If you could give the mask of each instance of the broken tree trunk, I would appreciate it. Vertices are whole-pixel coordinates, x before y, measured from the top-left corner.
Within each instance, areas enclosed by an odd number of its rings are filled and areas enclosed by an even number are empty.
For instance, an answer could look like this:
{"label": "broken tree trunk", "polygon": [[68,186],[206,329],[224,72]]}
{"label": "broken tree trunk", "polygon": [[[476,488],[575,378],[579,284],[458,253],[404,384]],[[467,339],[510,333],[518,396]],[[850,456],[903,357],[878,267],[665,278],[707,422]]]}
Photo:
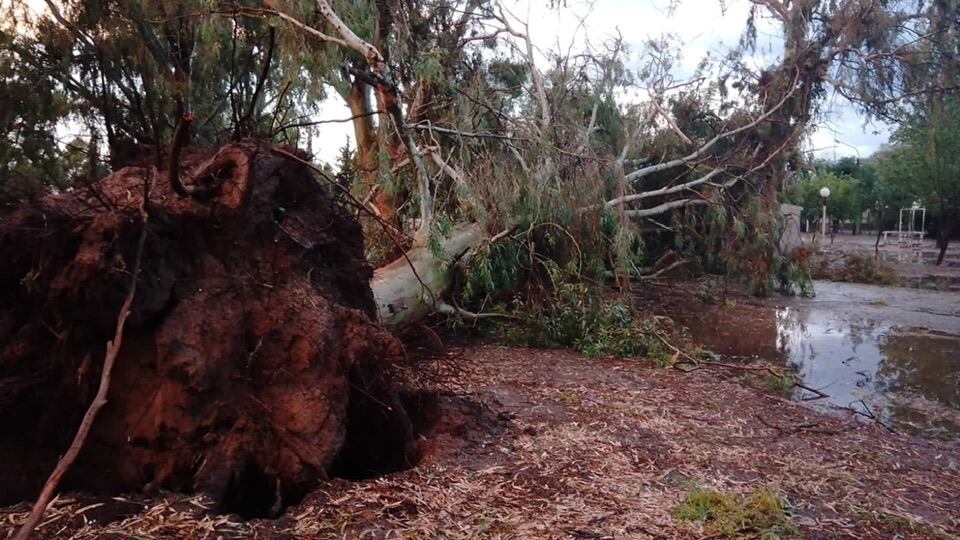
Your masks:
{"label": "broken tree trunk", "polygon": [[445,304],[442,298],[452,281],[451,262],[479,244],[488,237],[483,227],[478,224],[468,224],[457,228],[449,238],[441,242],[443,254],[434,253],[428,246],[416,246],[399,259],[375,271],[371,285],[380,320],[387,328],[398,329],[421,320],[435,311],[441,311]]}

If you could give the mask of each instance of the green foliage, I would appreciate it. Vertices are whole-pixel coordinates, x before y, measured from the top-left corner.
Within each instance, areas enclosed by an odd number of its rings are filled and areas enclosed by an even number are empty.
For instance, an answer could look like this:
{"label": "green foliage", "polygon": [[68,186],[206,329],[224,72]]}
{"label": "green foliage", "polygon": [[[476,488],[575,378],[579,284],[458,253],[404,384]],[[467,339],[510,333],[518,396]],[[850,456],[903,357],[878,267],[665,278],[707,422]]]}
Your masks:
{"label": "green foliage", "polygon": [[774,487],[761,487],[747,494],[727,493],[705,488],[694,488],[673,511],[673,515],[678,519],[710,524],[718,534],[730,538],[749,536],[770,540],[793,536],[799,533],[798,529],[792,524],[789,516],[790,506]]}
{"label": "green foliage", "polygon": [[[776,252],[779,235],[777,231],[779,212],[777,208],[771,208],[761,197],[752,197],[738,209],[734,207],[711,209],[703,219],[702,234],[693,234],[694,244],[685,248],[690,258],[699,254],[705,269],[740,279],[749,283],[755,294],[766,297],[772,293],[777,279],[791,283],[799,274],[784,271],[782,256]],[[690,224],[687,229],[694,229],[695,224]]]}
{"label": "green foliage", "polygon": [[777,283],[777,289],[781,294],[790,295],[799,294],[805,297],[814,297],[813,280],[813,270],[812,265],[813,251],[805,247],[799,247],[784,255],[778,256],[775,261],[775,279]]}
{"label": "green foliage", "polygon": [[797,381],[792,373],[784,373],[778,376],[770,375],[764,379],[764,383],[767,389],[774,393],[782,395],[789,395],[793,390]]}
{"label": "green foliage", "polygon": [[[315,111],[324,94],[324,83],[333,63],[317,62],[322,55],[305,53],[298,33],[272,27],[269,18],[211,15],[218,5],[207,0],[74,0],[59,3],[56,15],[45,10],[0,26],[0,119],[4,134],[0,142],[0,188],[8,192],[14,183],[22,186],[13,191],[23,192],[66,187],[71,181],[66,149],[55,140],[57,128],[83,126],[82,140],[89,141],[98,134],[105,145],[97,150],[116,159],[110,162],[118,167],[142,157],[142,146],[167,142],[181,113],[190,112],[195,116],[190,142],[216,145],[240,136],[273,136],[274,120],[279,124],[296,123],[306,113]],[[292,128],[277,134],[278,141],[297,144],[301,128]],[[270,70],[261,76],[270,49]],[[38,188],[22,189],[31,182]]]}
{"label": "green foliage", "polygon": [[500,328],[507,339],[528,346],[555,348],[571,348],[589,357],[647,357],[662,365],[667,364],[671,356],[656,337],[658,323],[654,320],[638,321],[629,306],[621,300],[610,298],[600,286],[591,285],[586,282],[563,277],[563,272],[555,267],[552,272],[557,283],[546,297],[537,300],[525,301],[516,297],[513,307],[514,312],[524,322]]}
{"label": "green foliage", "polygon": [[849,174],[836,172],[823,168],[816,170],[808,177],[800,181],[790,193],[789,202],[803,206],[803,218],[813,220],[821,219],[823,200],[820,196],[820,190],[826,186],[830,191],[830,195],[826,201],[828,219],[855,220],[864,209],[864,204],[859,180]]}
{"label": "green foliage", "polygon": [[528,78],[528,68],[524,63],[520,62],[511,61],[504,59],[495,59],[489,63],[488,68],[489,74],[493,82],[509,92],[514,97],[520,96],[523,92],[523,86]]}
{"label": "green foliage", "polygon": [[357,157],[355,150],[351,148],[349,139],[339,148],[336,160],[336,167],[337,171],[335,179],[340,186],[347,192],[351,191],[359,177],[359,173],[356,162]]}
{"label": "green foliage", "polygon": [[442,79],[443,73],[443,66],[440,60],[440,50],[433,50],[420,56],[415,62],[413,67],[413,71],[416,76],[431,82],[436,82]]}
{"label": "green foliage", "polygon": [[445,251],[443,247],[443,240],[449,238],[453,230],[453,222],[445,214],[438,214],[429,233],[427,246],[435,258],[440,261],[446,267],[449,263],[449,256]]}
{"label": "green foliage", "polygon": [[931,212],[932,216],[952,225],[960,221],[960,96],[945,96],[933,103],[919,107],[906,116],[892,138],[898,145],[889,150],[883,161],[883,175],[898,186],[915,200],[922,202]]}
{"label": "green foliage", "polygon": [[0,29],[0,104],[0,170],[0,194],[17,197],[37,194],[49,187],[64,188],[69,180],[65,169],[58,159],[59,150],[55,136],[55,124],[70,110],[63,95],[51,79],[32,71],[24,69],[25,58],[21,52],[23,39]]}
{"label": "green foliage", "polygon": [[498,291],[516,291],[520,284],[522,267],[520,261],[522,250],[520,244],[511,242],[501,242],[483,247],[471,258],[462,294],[463,300],[467,305],[479,305],[487,299],[496,295]]}
{"label": "green foliage", "polygon": [[785,202],[803,206],[802,218],[813,221],[821,219],[823,202],[819,194],[821,187],[827,187],[832,191],[827,203],[828,218],[855,221],[862,217],[880,231],[896,226],[898,209],[910,205],[912,199],[905,189],[901,174],[894,174],[890,167],[891,149],[883,149],[866,160],[847,157],[834,161],[819,160],[815,163],[813,172],[787,184],[784,195]]}
{"label": "green foliage", "polygon": [[738,205],[712,206],[702,212],[687,212],[673,237],[673,247],[684,259],[695,262],[690,267],[698,267],[707,272],[728,276],[745,283],[759,296],[768,296],[777,291],[786,294],[812,295],[812,284],[808,261],[794,253],[782,253],[778,245],[783,226],[778,204],[770,204],[765,198],[753,196]]}

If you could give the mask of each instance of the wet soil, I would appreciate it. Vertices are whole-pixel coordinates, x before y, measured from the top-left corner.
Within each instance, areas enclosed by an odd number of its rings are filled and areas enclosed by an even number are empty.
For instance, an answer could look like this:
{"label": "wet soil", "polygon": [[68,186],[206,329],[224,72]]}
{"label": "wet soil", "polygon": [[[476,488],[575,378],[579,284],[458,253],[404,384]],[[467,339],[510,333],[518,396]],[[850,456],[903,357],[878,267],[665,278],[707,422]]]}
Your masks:
{"label": "wet soil", "polygon": [[[694,486],[707,486],[727,492],[748,492],[757,487],[775,485],[790,502],[792,519],[804,538],[890,539],[951,538],[960,533],[960,463],[957,452],[942,443],[888,431],[853,416],[827,416],[800,404],[726,380],[707,369],[687,374],[634,360],[588,359],[570,352],[485,345],[468,348],[458,362],[464,369],[446,381],[432,409],[433,426],[421,436],[423,460],[413,469],[363,481],[337,480],[324,484],[277,520],[242,521],[236,516],[212,514],[209,499],[181,496],[124,498],[122,511],[111,518],[103,508],[104,521],[84,518],[100,500],[67,498],[55,504],[42,531],[47,538],[88,538],[142,535],[154,538],[609,538],[715,538],[711,525],[676,520],[671,511]],[[3,510],[0,525],[19,519],[25,507]],[[143,509],[130,516],[131,503]]]}

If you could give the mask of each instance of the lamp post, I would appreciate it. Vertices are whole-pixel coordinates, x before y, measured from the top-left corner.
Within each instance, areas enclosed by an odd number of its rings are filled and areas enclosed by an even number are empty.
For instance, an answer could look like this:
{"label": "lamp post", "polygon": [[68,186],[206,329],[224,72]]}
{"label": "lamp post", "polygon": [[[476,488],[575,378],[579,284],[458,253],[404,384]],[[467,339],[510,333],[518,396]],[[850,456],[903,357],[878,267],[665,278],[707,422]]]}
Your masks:
{"label": "lamp post", "polygon": [[827,215],[826,210],[827,206],[827,201],[830,195],[830,189],[827,187],[823,187],[819,192],[822,199],[822,216],[821,233],[824,238],[826,235],[826,223]]}

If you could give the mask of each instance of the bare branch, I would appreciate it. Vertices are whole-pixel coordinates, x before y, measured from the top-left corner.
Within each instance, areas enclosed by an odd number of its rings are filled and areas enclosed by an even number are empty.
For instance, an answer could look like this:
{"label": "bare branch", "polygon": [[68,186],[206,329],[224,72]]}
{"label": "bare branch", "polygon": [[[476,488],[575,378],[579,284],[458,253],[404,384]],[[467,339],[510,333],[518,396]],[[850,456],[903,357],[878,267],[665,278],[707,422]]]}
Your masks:
{"label": "bare branch", "polygon": [[793,94],[796,88],[796,77],[790,91],[772,108],[768,110],[751,122],[740,127],[720,133],[689,155],[666,162],[641,168],[626,175],[627,181],[635,181],[649,175],[676,167],[698,160],[702,157],[717,143],[722,140],[733,136],[755,127],[764,121],[783,106]]}
{"label": "bare branch", "polygon": [[435,147],[436,148],[427,148],[426,151],[436,164],[443,172],[453,180],[455,184],[467,193],[471,192],[470,186],[466,182],[463,173],[453,168],[448,162],[444,160],[440,154],[440,149]]}
{"label": "bare branch", "polygon": [[549,104],[542,75],[536,66],[532,41],[528,34],[529,28],[526,33],[519,31],[510,24],[509,19],[504,13],[502,6],[498,19],[504,25],[507,32],[523,41],[525,46],[525,55],[536,95],[541,111],[540,136],[545,136],[551,125],[551,116]]}
{"label": "bare branch", "polygon": [[434,126],[430,124],[420,123],[418,124],[408,124],[408,127],[413,129],[429,131],[471,138],[485,138],[509,140],[515,140],[526,141],[527,139],[521,137],[492,133],[481,133],[462,131]]}
{"label": "bare branch", "polygon": [[632,202],[651,197],[667,195],[680,192],[708,182],[717,175],[725,172],[725,168],[716,168],[709,173],[694,180],[679,185],[652,190],[616,198],[611,200],[606,203],[606,207],[612,207],[619,204]]}
{"label": "bare branch", "polygon": [[703,199],[682,199],[680,200],[668,202],[649,209],[629,210],[625,211],[626,216],[632,218],[644,218],[662,214],[681,207],[697,205],[705,205],[710,204],[710,201]]}
{"label": "bare branch", "polygon": [[305,33],[323,42],[333,43],[342,46],[349,47],[349,44],[343,40],[326,34],[301,22],[293,17],[281,11],[271,9],[267,12],[276,16],[285,22]]}

